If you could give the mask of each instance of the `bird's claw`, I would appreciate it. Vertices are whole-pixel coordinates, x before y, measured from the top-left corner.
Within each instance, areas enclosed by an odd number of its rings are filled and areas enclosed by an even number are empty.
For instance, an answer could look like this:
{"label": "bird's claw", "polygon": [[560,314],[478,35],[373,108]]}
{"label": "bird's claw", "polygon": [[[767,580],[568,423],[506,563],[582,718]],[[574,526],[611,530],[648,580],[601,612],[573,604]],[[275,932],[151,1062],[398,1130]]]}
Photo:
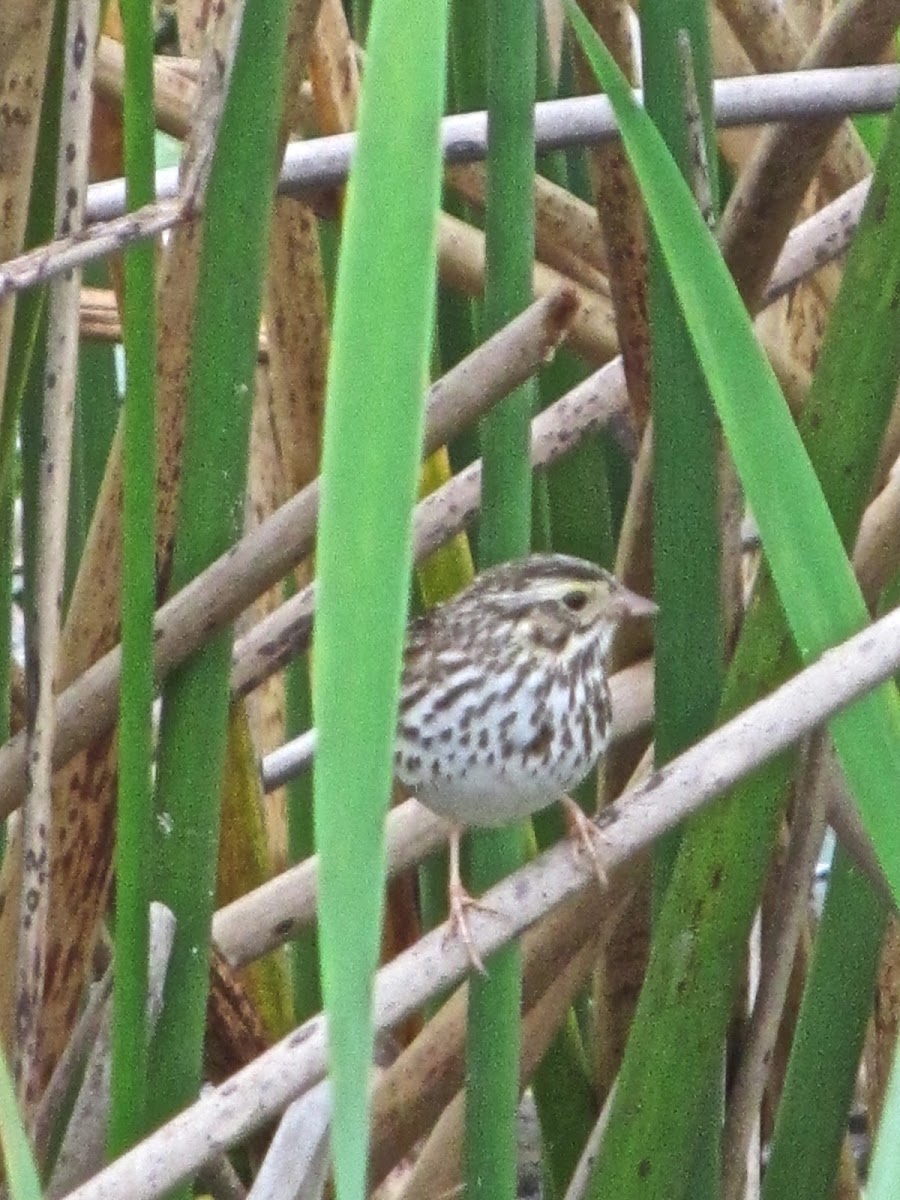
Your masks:
{"label": "bird's claw", "polygon": [[451,882],[449,890],[449,913],[450,933],[458,936],[465,946],[472,967],[485,977],[487,972],[473,939],[467,915],[467,910],[474,909],[494,916],[498,915],[497,911],[472,897],[460,883],[455,885]]}
{"label": "bird's claw", "polygon": [[588,817],[574,800],[566,796],[563,805],[570,837],[575,841],[575,849],[584,851],[590,857],[600,886],[604,889],[608,883],[608,875],[604,859],[607,849],[604,835],[594,822]]}

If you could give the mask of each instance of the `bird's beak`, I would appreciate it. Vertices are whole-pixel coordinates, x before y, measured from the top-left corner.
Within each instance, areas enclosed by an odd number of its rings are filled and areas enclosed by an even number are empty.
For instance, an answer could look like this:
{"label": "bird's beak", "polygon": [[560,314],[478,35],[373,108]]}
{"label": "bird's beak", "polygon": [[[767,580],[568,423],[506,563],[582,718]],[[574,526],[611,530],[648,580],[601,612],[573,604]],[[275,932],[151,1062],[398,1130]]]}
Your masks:
{"label": "bird's beak", "polygon": [[658,613],[658,606],[653,602],[624,587],[620,586],[611,597],[611,606],[615,617],[652,618]]}

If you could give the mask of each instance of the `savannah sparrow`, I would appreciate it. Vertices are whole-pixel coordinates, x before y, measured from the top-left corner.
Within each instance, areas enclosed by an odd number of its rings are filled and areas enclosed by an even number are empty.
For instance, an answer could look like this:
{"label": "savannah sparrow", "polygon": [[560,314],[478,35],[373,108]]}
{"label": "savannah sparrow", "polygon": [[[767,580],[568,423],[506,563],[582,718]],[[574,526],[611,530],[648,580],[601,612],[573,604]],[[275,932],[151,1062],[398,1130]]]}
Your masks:
{"label": "savannah sparrow", "polygon": [[652,616],[656,605],[625,588],[605,571],[586,561],[559,554],[535,554],[485,571],[464,592],[413,621],[409,629],[404,661],[395,762],[395,775],[420,801],[453,824],[450,845],[450,905],[452,921],[466,944],[474,965],[481,968],[464,912],[475,903],[462,886],[459,868],[459,843],[462,827],[501,826],[519,821],[556,801],[564,804],[568,824],[603,875],[596,828],[566,793],[584,778],[607,746],[611,720],[610,697],[604,662],[618,624],[623,618]]}

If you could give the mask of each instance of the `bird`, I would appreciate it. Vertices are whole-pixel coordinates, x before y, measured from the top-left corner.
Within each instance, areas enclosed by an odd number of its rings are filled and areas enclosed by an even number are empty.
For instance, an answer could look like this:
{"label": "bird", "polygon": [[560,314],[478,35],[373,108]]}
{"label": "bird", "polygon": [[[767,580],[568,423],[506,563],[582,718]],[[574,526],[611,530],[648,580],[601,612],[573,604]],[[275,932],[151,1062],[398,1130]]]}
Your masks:
{"label": "bird", "polygon": [[464,829],[513,825],[557,801],[563,805],[569,830],[591,857],[602,882],[604,876],[598,830],[567,793],[584,779],[608,746],[611,724],[611,701],[605,661],[618,625],[627,618],[650,618],[657,612],[655,603],[625,588],[613,575],[591,562],[559,553],[536,553],[486,569],[453,598],[428,610],[410,623],[405,644],[393,771],[402,785],[430,810],[450,822],[449,902],[451,923],[464,942],[473,966],[483,972],[466,917],[466,909],[480,906],[463,887],[460,869],[460,840]]}

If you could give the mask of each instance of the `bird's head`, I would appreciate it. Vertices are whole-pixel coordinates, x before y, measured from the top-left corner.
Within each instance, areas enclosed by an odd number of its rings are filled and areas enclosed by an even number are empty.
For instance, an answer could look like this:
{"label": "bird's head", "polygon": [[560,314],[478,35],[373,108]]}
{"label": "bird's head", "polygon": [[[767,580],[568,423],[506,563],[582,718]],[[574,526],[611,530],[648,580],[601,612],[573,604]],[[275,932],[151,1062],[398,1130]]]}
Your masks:
{"label": "bird's head", "polygon": [[504,617],[518,627],[534,644],[559,652],[592,639],[598,639],[602,655],[606,653],[618,624],[626,618],[647,618],[655,615],[657,607],[653,602],[629,590],[608,572],[593,564],[575,557],[552,553],[531,555],[523,559],[506,563],[483,572],[471,587],[472,595],[500,618]]}

